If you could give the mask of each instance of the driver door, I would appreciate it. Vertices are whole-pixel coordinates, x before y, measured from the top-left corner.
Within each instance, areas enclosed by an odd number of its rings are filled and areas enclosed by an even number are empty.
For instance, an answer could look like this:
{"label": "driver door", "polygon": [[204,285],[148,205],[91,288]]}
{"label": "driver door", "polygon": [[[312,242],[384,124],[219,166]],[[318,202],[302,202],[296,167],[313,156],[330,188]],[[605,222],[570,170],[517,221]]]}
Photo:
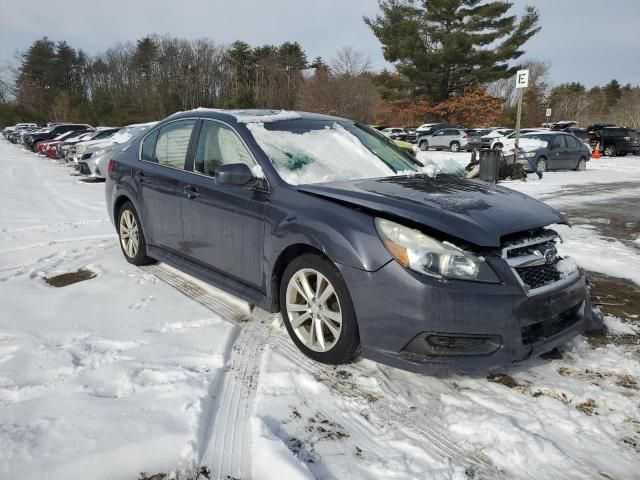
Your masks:
{"label": "driver door", "polygon": [[256,165],[253,156],[237,132],[225,123],[204,118],[197,139],[194,160],[184,186],[182,201],[183,241],[184,254],[191,259],[235,280],[259,289],[263,287],[264,214],[268,193],[265,189],[254,186],[240,186],[218,185],[214,179],[215,171],[220,165],[244,163],[251,167]]}
{"label": "driver door", "polygon": [[446,131],[445,129],[442,129],[438,131],[432,136],[432,141],[429,142],[431,147],[443,148],[448,147],[448,144],[446,143],[446,139],[445,135]]}

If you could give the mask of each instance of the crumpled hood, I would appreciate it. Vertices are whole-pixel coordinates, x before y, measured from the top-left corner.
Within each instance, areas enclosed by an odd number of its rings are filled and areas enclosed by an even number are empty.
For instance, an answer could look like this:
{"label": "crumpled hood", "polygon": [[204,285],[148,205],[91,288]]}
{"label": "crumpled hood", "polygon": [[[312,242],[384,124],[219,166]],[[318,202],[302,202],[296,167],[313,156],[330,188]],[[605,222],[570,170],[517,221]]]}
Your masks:
{"label": "crumpled hood", "polygon": [[567,223],[562,215],[555,209],[524,194],[502,187],[475,180],[469,180],[449,175],[438,175],[435,179],[423,174],[372,179],[296,186],[300,191],[412,221],[481,247],[500,247],[502,237],[514,233],[538,228],[557,223]]}

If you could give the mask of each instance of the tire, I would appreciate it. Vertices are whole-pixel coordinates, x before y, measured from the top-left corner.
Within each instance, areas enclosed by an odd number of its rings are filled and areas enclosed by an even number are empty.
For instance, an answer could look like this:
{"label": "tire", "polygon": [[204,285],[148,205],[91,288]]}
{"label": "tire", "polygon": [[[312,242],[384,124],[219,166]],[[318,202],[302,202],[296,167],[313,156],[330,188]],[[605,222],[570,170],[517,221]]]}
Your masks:
{"label": "tire", "polygon": [[419,149],[422,151],[426,151],[430,148],[429,147],[428,141],[424,140],[423,140],[419,142]]}
{"label": "tire", "polygon": [[459,152],[460,150],[460,143],[455,141],[453,142],[451,142],[450,147],[451,152]]}
{"label": "tire", "polygon": [[498,143],[494,145],[492,149],[494,150],[498,150],[501,151],[503,149],[503,145],[500,143]]}
{"label": "tire", "polygon": [[583,158],[581,158],[578,162],[578,163],[575,169],[577,171],[585,171],[586,169],[586,160]]}
{"label": "tire", "polygon": [[[313,360],[327,364],[336,365],[350,362],[359,351],[360,342],[356,315],[348,289],[338,270],[332,263],[320,256],[313,254],[304,254],[292,261],[285,270],[281,279],[279,296],[283,321],[291,339],[301,352]],[[306,317],[299,326],[294,327],[295,321]],[[322,295],[329,295],[326,299],[322,300]],[[297,305],[298,309],[292,309],[292,305]],[[331,318],[323,316],[331,313]],[[318,332],[323,336],[321,342]],[[334,291],[329,291],[330,286]],[[318,292],[320,296],[316,299]]]}
{"label": "tire", "polygon": [[128,262],[134,265],[140,266],[150,264],[156,261],[146,255],[146,242],[139,218],[134,206],[131,202],[125,202],[118,213],[116,225],[121,249],[123,254]]}
{"label": "tire", "polygon": [[538,160],[536,164],[536,172],[541,173],[545,173],[547,170],[547,162],[546,158],[543,157],[539,159]]}
{"label": "tire", "polygon": [[606,145],[604,148],[603,153],[604,155],[609,156],[615,156],[617,153],[616,147],[613,145]]}

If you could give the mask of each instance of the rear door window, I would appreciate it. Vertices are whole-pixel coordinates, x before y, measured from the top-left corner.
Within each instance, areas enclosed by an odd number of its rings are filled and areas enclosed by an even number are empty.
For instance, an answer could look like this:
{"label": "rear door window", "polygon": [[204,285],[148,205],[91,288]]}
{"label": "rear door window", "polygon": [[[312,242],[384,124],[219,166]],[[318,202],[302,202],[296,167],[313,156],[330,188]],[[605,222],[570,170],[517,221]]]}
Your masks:
{"label": "rear door window", "polygon": [[567,146],[564,135],[559,135],[554,138],[552,142],[552,146],[555,148],[564,148]]}
{"label": "rear door window", "polygon": [[160,164],[174,168],[180,169],[184,168],[192,132],[196,121],[194,120],[182,120],[167,124],[160,128],[158,134],[155,146],[155,155],[154,160]]}

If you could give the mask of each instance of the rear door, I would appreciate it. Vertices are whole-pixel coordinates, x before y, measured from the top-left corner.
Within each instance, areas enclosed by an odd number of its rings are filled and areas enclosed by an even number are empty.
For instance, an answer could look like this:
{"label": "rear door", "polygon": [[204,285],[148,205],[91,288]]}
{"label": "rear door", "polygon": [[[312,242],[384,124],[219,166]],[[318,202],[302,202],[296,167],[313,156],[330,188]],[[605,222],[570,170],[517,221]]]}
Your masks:
{"label": "rear door", "polygon": [[565,168],[570,169],[575,169],[581,157],[585,156],[584,155],[581,142],[576,138],[572,135],[566,135],[565,138],[568,146],[567,150],[568,152],[566,160]]}
{"label": "rear door", "polygon": [[144,139],[141,152],[141,160],[134,172],[134,178],[139,187],[142,199],[141,215],[147,242],[151,245],[157,246],[177,252],[181,252],[183,239],[181,203],[184,183],[186,176],[185,165],[189,153],[192,134],[196,123],[196,119],[185,119],[168,123],[155,130]]}
{"label": "rear door", "polygon": [[445,135],[446,131],[447,130],[443,129],[438,131],[430,138],[433,139],[429,141],[430,145],[430,146],[439,148],[448,147],[448,143],[446,143]]}
{"label": "rear door", "polygon": [[568,168],[569,158],[568,147],[564,135],[555,135],[551,141],[549,150],[550,154],[547,167],[550,170],[564,169]]}
{"label": "rear door", "polygon": [[184,236],[184,254],[192,259],[242,283],[263,290],[264,215],[265,205],[269,198],[266,184],[241,186],[218,185],[214,178],[216,169],[221,165],[243,163],[252,168],[257,165],[252,154],[240,136],[231,126],[219,121],[203,119],[195,149],[193,169],[185,186],[182,198],[182,212]]}

